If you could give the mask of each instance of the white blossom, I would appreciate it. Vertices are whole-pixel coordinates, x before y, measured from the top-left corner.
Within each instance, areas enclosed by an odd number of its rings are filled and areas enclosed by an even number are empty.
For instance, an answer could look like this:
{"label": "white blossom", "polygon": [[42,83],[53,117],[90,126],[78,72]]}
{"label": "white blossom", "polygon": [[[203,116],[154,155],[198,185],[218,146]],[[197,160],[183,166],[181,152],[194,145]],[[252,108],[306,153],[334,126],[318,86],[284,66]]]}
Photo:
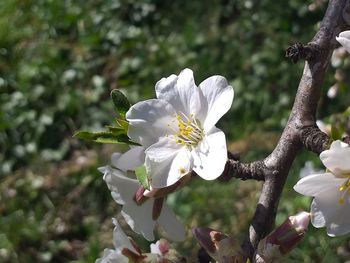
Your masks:
{"label": "white blossom", "polygon": [[128,263],[129,259],[124,255],[123,254],[123,250],[126,249],[137,255],[139,255],[139,253],[133,245],[130,240],[123,231],[117,220],[113,219],[113,222],[115,226],[113,233],[113,241],[115,249],[105,249],[102,258],[97,259],[94,263]]}
{"label": "white blossom", "polygon": [[104,179],[106,182],[108,187],[111,191],[112,196],[117,203],[123,206],[121,213],[130,226],[136,233],[140,233],[148,240],[154,240],[154,229],[157,224],[164,230],[168,238],[177,241],[182,241],[185,237],[185,230],[183,225],[177,220],[176,216],[169,206],[168,207],[164,201],[160,208],[160,215],[155,219],[153,219],[154,204],[156,199],[144,197],[146,200],[141,204],[137,204],[135,200],[135,193],[140,189],[140,184],[138,181],[127,176],[126,171],[130,169],[135,169],[134,165],[138,166],[142,162],[142,157],[143,147],[134,147],[125,153],[112,155],[112,163],[117,169],[107,166],[98,168],[104,175]]}
{"label": "white blossom", "polygon": [[112,219],[115,226],[113,236],[114,249],[105,249],[102,257],[97,259],[94,263],[127,263],[131,262],[140,263],[155,263],[174,262],[170,260],[171,255],[169,253],[170,247],[168,241],[164,239],[159,240],[154,244],[150,244],[150,253],[143,253],[136,243],[136,242],[126,235],[119,224],[116,219]]}
{"label": "white blossom", "polygon": [[126,115],[129,125],[128,135],[134,141],[141,144],[146,150],[146,158],[145,163],[151,179],[152,188],[161,188],[174,184],[183,176],[193,170],[201,177],[207,180],[214,180],[223,172],[227,157],[225,134],[214,125],[230,109],[233,99],[234,93],[233,89],[222,76],[213,76],[206,79],[197,87],[194,82],[193,73],[190,69],[185,69],[178,76],[172,75],[157,82],[155,87],[157,98],[140,102],[131,107]]}
{"label": "white blossom", "polygon": [[331,144],[330,149],[323,151],[320,155],[321,160],[328,170],[324,173],[316,174],[307,176],[301,179],[294,187],[296,191],[304,195],[314,197],[311,206],[311,222],[316,228],[326,227],[329,236],[334,236],[343,235],[350,232],[350,223],[349,219],[350,215],[350,149],[349,145],[338,140]]}
{"label": "white blossom", "polygon": [[350,53],[350,30],[346,31],[344,31],[340,33],[338,37],[336,37],[336,39],[347,51],[348,52]]}

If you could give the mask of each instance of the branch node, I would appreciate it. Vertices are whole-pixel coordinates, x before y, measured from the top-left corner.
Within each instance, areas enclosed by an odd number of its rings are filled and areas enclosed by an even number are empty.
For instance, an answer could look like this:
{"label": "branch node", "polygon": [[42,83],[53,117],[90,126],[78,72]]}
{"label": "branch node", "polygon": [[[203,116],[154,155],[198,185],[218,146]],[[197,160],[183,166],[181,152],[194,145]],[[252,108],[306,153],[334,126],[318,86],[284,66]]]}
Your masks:
{"label": "branch node", "polygon": [[252,180],[263,181],[265,180],[265,176],[267,172],[267,168],[266,167],[262,161],[257,161],[250,163],[242,163],[236,160],[232,159],[228,159],[226,163],[225,168],[222,174],[218,179],[219,181],[224,182],[228,181],[232,178],[238,178],[242,180]]}
{"label": "branch node", "polygon": [[313,152],[319,154],[323,151],[328,148],[330,141],[330,140],[327,134],[323,133],[318,127],[314,126],[308,126],[310,127],[306,127],[302,128],[301,133],[301,141],[302,143],[308,150]]}
{"label": "branch node", "polygon": [[318,44],[311,42],[305,45],[304,45],[300,43],[296,43],[287,48],[286,52],[285,53],[285,57],[289,58],[293,63],[297,63],[300,60],[305,60],[309,61],[313,60],[323,51],[319,46]]}

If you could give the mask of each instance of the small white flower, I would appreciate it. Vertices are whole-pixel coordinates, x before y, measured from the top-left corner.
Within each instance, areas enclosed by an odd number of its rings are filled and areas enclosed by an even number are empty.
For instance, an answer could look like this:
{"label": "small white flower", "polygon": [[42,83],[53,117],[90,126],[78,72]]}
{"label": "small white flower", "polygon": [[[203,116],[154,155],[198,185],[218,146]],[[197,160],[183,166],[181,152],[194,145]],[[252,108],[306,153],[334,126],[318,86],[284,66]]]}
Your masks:
{"label": "small white flower", "polygon": [[339,37],[336,37],[336,39],[347,51],[348,52],[350,53],[350,30],[346,31],[344,31],[339,34]]}
{"label": "small white flower", "polygon": [[167,257],[169,257],[168,253],[170,248],[168,241],[162,239],[153,244],[150,245],[151,253],[143,253],[134,240],[127,236],[126,235],[119,224],[116,219],[112,219],[115,226],[113,233],[113,241],[115,249],[105,249],[102,257],[97,259],[94,263],[127,263],[131,262],[148,263],[156,263],[173,262]]}
{"label": "small white flower", "polygon": [[148,240],[154,240],[154,229],[157,224],[163,228],[167,235],[167,237],[175,241],[181,241],[185,239],[185,230],[182,224],[177,219],[174,213],[164,202],[159,209],[161,209],[159,216],[155,221],[153,218],[153,214],[155,207],[155,198],[148,198],[140,205],[135,202],[135,194],[141,186],[138,180],[127,177],[125,172],[128,170],[135,169],[134,165],[138,166],[142,162],[142,157],[143,147],[134,147],[125,153],[112,155],[112,164],[119,169],[115,169],[109,166],[101,167],[99,169],[104,175],[104,179],[106,182],[108,187],[111,191],[112,196],[117,203],[123,206],[121,213],[130,226],[136,233],[140,233]]}
{"label": "small white flower", "polygon": [[214,125],[230,109],[233,99],[234,93],[233,89],[222,76],[213,76],[206,79],[197,87],[194,82],[193,73],[190,69],[185,69],[178,76],[172,75],[157,82],[155,87],[157,98],[140,102],[131,107],[126,115],[129,125],[128,135],[134,141],[146,148],[146,163],[147,170],[151,177],[151,183],[153,188],[160,188],[172,185],[189,172],[193,170],[200,176],[207,180],[214,180],[223,172],[227,157],[225,134]]}
{"label": "small white flower", "polygon": [[304,195],[314,197],[311,207],[311,222],[316,228],[327,227],[327,232],[329,236],[334,236],[343,235],[350,232],[350,155],[350,149],[349,145],[338,140],[332,143],[330,149],[323,151],[320,155],[320,159],[327,168],[327,172],[320,174],[309,175],[300,180],[294,187],[296,191]]}
{"label": "small white flower", "polygon": [[123,231],[117,220],[113,219],[113,222],[115,226],[113,233],[113,242],[115,247],[114,251],[113,249],[105,249],[102,258],[97,259],[94,263],[128,263],[129,259],[124,255],[123,254],[123,250],[127,249],[136,255],[140,255],[140,251],[137,250]]}

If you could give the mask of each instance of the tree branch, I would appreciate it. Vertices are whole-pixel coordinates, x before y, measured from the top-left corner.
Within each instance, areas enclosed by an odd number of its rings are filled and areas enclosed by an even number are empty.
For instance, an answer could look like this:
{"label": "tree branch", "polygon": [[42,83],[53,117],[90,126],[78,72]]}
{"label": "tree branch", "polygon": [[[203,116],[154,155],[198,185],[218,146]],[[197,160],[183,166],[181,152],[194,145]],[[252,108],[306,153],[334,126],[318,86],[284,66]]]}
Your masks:
{"label": "tree branch", "polygon": [[[297,57],[299,58],[306,59],[304,70],[298,89],[292,110],[287,124],[275,149],[265,160],[252,163],[253,164],[243,164],[236,161],[230,161],[227,169],[232,173],[236,173],[236,177],[243,179],[265,178],[258,204],[249,230],[249,234],[242,246],[243,253],[252,260],[255,252],[255,251],[260,240],[272,230],[280,197],[291,166],[299,150],[305,145],[308,150],[318,153],[325,149],[329,142],[329,137],[318,130],[315,123],[317,106],[321,93],[321,89],[328,63],[333,50],[337,44],[335,38],[339,33],[349,27],[349,21],[350,5],[349,1],[341,0],[331,0],[329,4],[321,25],[320,29],[310,43],[306,46],[302,46]],[[260,167],[261,171],[257,172]],[[247,175],[251,172],[251,176]]]}
{"label": "tree branch", "polygon": [[257,161],[250,163],[242,163],[236,160],[230,159],[226,162],[225,168],[222,174],[218,179],[220,181],[225,182],[233,178],[238,178],[244,180],[248,180],[250,179],[259,181],[263,181],[265,178],[265,174],[267,171],[267,169],[263,161]]}

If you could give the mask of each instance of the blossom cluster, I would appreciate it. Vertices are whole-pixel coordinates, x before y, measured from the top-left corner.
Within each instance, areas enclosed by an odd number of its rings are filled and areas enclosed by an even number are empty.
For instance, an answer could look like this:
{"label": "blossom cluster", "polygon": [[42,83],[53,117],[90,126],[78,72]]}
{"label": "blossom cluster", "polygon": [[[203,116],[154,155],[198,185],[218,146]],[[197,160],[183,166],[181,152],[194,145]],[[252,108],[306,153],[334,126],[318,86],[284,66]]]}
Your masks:
{"label": "blossom cluster", "polygon": [[[131,141],[140,146],[130,146],[125,153],[114,153],[111,158],[111,165],[104,166],[99,168],[115,202],[122,206],[121,214],[131,229],[148,240],[155,240],[154,230],[156,226],[161,227],[165,236],[174,241],[181,241],[185,239],[186,233],[184,226],[179,222],[174,213],[166,203],[166,195],[183,186],[192,176],[192,171],[204,179],[209,180],[216,179],[223,172],[227,158],[227,151],[225,134],[215,126],[219,119],[230,109],[234,94],[233,89],[222,76],[212,76],[205,80],[198,86],[194,82],[193,72],[189,69],[184,69],[178,76],[174,75],[159,80],[155,86],[157,98],[139,102],[132,106],[125,115],[128,126],[127,134]],[[107,260],[114,258],[120,259],[137,251],[125,243],[115,242],[116,250],[106,250],[102,258],[97,262],[115,262]],[[146,185],[142,184],[135,171],[143,167],[145,171]],[[119,231],[123,235],[121,228],[115,221],[115,237]],[[142,254],[138,253],[139,258],[142,262]]]}

